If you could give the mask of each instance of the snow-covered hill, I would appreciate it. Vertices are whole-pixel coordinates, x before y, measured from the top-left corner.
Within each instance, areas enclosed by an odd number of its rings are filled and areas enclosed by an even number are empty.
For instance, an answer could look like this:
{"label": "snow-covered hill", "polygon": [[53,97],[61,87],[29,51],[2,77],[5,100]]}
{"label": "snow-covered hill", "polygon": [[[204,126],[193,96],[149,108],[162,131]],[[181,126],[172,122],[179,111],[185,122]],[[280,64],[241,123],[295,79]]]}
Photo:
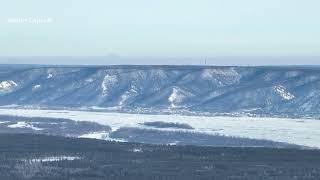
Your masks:
{"label": "snow-covered hill", "polygon": [[72,108],[134,112],[146,112],[163,113],[167,112],[220,113],[247,113],[260,115],[291,116],[320,116],[320,67],[216,67],[194,66],[92,66],[85,67],[55,66],[50,67],[36,66],[2,65],[0,69],[0,106],[23,106],[49,108]]}

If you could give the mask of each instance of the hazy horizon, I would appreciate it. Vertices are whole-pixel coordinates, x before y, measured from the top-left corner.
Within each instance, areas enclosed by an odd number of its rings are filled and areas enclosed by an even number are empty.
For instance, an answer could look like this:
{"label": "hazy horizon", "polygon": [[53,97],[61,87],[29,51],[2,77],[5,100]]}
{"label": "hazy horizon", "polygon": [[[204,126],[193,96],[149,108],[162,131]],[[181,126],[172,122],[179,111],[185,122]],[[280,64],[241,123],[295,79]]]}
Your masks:
{"label": "hazy horizon", "polygon": [[114,56],[19,56],[10,56],[6,57],[4,56],[0,56],[0,64],[29,64],[52,65],[196,65],[229,66],[292,66],[297,65],[299,66],[320,65],[320,57],[300,57],[302,56],[290,57],[286,56],[280,57],[267,56],[263,57],[254,57],[250,56],[246,57],[242,56],[237,58],[233,57],[189,57],[136,57]]}

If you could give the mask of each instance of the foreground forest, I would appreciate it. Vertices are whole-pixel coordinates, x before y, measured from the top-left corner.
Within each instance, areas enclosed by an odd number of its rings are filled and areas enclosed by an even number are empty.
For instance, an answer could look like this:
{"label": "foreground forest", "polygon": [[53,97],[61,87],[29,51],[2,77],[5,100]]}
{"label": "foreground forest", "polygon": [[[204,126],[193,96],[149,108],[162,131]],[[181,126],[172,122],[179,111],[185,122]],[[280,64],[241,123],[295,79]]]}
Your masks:
{"label": "foreground forest", "polygon": [[119,179],[160,180],[180,179],[184,180],[193,179],[213,179],[222,180],[226,179],[233,180],[255,180],[259,179],[270,180],[277,180],[275,179],[288,180],[296,179],[303,180],[320,179],[320,151],[308,149],[269,148],[215,147],[180,146],[158,145],[154,145],[131,143],[125,143],[88,139],[82,139],[30,134],[0,134],[0,179],[3,180],[34,179],[32,180],[41,179],[111,179],[115,180]]}

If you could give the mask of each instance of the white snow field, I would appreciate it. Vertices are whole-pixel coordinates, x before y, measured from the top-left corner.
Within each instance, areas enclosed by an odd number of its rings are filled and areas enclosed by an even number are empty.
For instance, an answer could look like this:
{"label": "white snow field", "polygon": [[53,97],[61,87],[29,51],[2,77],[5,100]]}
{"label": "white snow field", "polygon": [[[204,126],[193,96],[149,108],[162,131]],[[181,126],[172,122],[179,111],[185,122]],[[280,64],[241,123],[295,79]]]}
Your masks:
{"label": "white snow field", "polygon": [[[280,142],[284,142],[312,147],[320,148],[320,120],[306,119],[267,118],[241,117],[215,117],[193,116],[171,115],[158,115],[136,114],[101,112],[75,111],[59,110],[48,110],[26,109],[0,109],[0,115],[7,115],[29,117],[40,117],[65,118],[77,121],[87,121],[96,122],[103,125],[109,125],[112,129],[114,131],[121,127],[133,127],[159,129],[141,125],[140,123],[156,121],[183,123],[187,123],[195,129],[191,130],[183,130],[185,131],[202,132],[200,133],[217,134],[231,136],[271,140]],[[158,130],[178,130],[173,128],[162,128]],[[95,134],[100,136],[99,133]],[[85,135],[86,137],[91,136]]]}
{"label": "white snow field", "polygon": [[63,161],[65,160],[70,161],[77,160],[81,159],[81,157],[73,156],[48,156],[50,157],[46,157],[31,159],[23,159],[23,161],[31,163],[46,162],[50,162]]}
{"label": "white snow field", "polygon": [[44,130],[41,128],[37,128],[35,127],[31,124],[24,122],[17,122],[16,124],[8,125],[9,128],[30,128],[37,131]]}

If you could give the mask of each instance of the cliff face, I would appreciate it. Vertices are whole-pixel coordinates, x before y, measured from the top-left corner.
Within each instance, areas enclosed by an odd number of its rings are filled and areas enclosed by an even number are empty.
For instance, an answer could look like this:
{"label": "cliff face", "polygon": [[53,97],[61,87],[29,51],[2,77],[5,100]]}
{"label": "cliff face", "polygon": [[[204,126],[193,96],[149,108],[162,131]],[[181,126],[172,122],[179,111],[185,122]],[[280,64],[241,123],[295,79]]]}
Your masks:
{"label": "cliff face", "polygon": [[248,112],[256,114],[315,116],[320,115],[320,67],[211,67],[189,66],[113,66],[81,67],[59,66],[46,67],[6,65],[0,67],[0,105],[5,106],[9,105],[65,108],[113,108],[117,110],[131,111],[135,112],[140,110],[163,112],[170,110],[184,110],[190,112],[233,113],[241,113]]}

